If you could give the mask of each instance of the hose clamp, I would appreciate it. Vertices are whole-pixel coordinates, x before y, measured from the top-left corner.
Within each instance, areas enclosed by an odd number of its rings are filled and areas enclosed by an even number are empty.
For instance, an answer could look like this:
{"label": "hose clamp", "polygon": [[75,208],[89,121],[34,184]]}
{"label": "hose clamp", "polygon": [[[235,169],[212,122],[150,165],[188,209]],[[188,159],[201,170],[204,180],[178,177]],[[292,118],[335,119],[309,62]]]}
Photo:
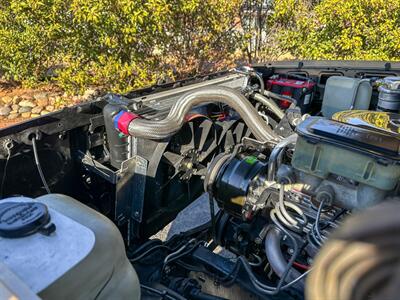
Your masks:
{"label": "hose clamp", "polygon": [[126,135],[129,135],[129,131],[128,128],[130,123],[134,120],[138,118],[140,118],[140,116],[131,112],[121,110],[114,118],[114,125],[115,129],[122,133]]}

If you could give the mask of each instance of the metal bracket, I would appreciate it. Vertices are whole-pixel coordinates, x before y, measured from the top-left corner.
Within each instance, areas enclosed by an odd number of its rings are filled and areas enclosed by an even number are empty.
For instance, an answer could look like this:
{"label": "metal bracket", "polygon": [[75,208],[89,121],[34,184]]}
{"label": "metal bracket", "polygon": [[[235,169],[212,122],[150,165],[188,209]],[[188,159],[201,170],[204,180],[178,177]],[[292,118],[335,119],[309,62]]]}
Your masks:
{"label": "metal bracket", "polygon": [[117,172],[95,160],[87,154],[82,157],[82,162],[86,168],[109,182],[115,186],[115,219],[119,225],[121,225],[129,221],[131,218],[138,222],[142,221],[144,198],[145,187],[147,172],[147,160],[141,157],[136,155],[122,163],[120,168]]}
{"label": "metal bracket", "polygon": [[104,117],[103,115],[99,115],[92,118],[90,118],[89,132],[92,133],[94,133],[95,129],[99,127],[104,126]]}
{"label": "metal bracket", "polygon": [[135,156],[136,160],[134,175],[132,182],[134,189],[134,197],[132,201],[132,208],[131,217],[138,222],[142,222],[143,208],[145,192],[145,187],[147,172],[147,160],[139,156]]}

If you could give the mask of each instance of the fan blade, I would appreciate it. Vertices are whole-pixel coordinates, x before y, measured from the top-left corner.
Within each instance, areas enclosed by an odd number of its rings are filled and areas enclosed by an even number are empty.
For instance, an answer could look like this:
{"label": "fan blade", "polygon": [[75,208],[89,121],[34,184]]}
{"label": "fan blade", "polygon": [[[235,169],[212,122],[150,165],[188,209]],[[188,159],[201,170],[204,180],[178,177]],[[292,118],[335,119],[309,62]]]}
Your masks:
{"label": "fan blade", "polygon": [[163,160],[167,162],[171,165],[175,167],[176,168],[181,162],[183,158],[181,155],[171,152],[167,152],[169,151],[165,152],[164,152],[163,156]]}
{"label": "fan blade", "polygon": [[182,138],[182,142],[180,150],[181,154],[183,154],[189,151],[190,150],[194,149],[195,145],[194,125],[192,121],[187,123],[186,123],[184,127],[184,134],[182,131],[181,135],[185,135],[183,140]]}
{"label": "fan blade", "polygon": [[251,133],[250,129],[246,126],[246,128],[245,133],[243,137],[248,137],[252,134]]}
{"label": "fan blade", "polygon": [[226,133],[225,142],[225,148],[228,147],[235,145],[235,141],[232,130],[230,130]]}
{"label": "fan blade", "polygon": [[241,122],[239,122],[236,127],[234,131],[234,132],[236,139],[236,143],[240,143],[242,139],[245,126],[245,124]]}
{"label": "fan blade", "polygon": [[192,149],[196,148],[195,147],[195,135],[194,124],[193,122],[189,122],[189,126],[191,131],[191,138],[192,136],[190,143],[191,150]]}
{"label": "fan blade", "polygon": [[207,150],[200,153],[199,156],[198,160],[199,162],[203,162],[213,151],[217,149],[218,145],[216,141],[214,140],[209,146]]}
{"label": "fan blade", "polygon": [[202,151],[203,151],[206,141],[209,141],[209,138],[213,138],[211,139],[215,140],[215,133],[214,136],[210,136],[211,130],[213,127],[213,123],[209,120],[204,120],[201,125],[200,125],[198,130],[196,130],[196,132],[198,135],[201,131],[199,144],[197,148],[199,152]]}
{"label": "fan blade", "polygon": [[226,121],[223,123],[222,132],[220,133],[220,137],[218,141],[219,146],[224,140],[228,131],[230,130],[235,122],[238,122],[235,120],[229,120],[231,121]]}

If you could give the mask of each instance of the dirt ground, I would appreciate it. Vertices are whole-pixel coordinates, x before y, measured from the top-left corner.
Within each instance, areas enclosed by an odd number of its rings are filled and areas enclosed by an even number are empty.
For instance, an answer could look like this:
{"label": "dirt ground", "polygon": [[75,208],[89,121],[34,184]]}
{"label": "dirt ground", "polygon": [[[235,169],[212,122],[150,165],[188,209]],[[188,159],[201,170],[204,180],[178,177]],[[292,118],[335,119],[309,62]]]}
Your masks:
{"label": "dirt ground", "polygon": [[0,129],[3,128],[11,126],[18,123],[22,122],[29,119],[24,118],[17,118],[12,120],[6,119],[0,119]]}
{"label": "dirt ground", "polygon": [[0,97],[7,96],[19,96],[26,95],[31,96],[35,93],[40,92],[58,92],[61,90],[60,89],[53,85],[43,85],[36,89],[34,89],[22,87],[0,79]]}

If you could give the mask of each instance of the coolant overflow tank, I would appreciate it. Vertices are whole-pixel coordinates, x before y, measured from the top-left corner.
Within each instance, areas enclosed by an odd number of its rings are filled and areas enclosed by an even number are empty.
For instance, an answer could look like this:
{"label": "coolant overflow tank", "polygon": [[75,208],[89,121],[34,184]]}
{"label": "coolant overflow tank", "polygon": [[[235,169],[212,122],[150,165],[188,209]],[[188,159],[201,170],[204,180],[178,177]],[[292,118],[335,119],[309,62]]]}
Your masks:
{"label": "coolant overflow tank", "polygon": [[4,264],[7,268],[24,282],[26,286],[43,299],[140,299],[140,287],[137,275],[126,256],[123,240],[118,230],[112,222],[102,215],[66,195],[51,194],[34,199],[22,197],[8,198],[0,201],[0,264]]}

